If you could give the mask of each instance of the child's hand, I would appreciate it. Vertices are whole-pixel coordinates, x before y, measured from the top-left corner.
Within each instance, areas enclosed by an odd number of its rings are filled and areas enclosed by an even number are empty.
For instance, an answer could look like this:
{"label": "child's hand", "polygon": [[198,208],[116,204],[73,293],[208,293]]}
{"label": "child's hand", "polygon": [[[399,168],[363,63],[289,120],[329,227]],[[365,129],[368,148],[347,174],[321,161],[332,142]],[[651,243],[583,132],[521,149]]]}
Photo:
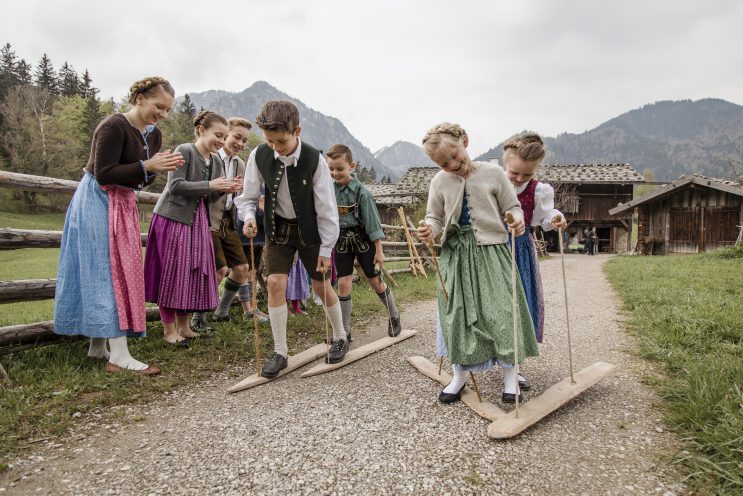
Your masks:
{"label": "child's hand", "polygon": [[562,229],[566,227],[567,227],[567,222],[564,216],[556,215],[552,220],[551,224],[553,228],[553,229],[558,230]]}
{"label": "child's hand", "polygon": [[165,151],[157,153],[151,158],[143,162],[146,171],[149,172],[156,173],[173,171],[180,167],[184,164],[184,160],[180,152],[173,152],[169,149]]}
{"label": "child's hand", "polygon": [[243,226],[243,234],[248,238],[254,238],[258,233],[255,219],[247,219]]}
{"label": "child's hand", "polygon": [[523,218],[515,219],[509,210],[506,214],[505,219],[510,231],[514,232],[515,236],[522,236],[525,232],[525,224]]}
{"label": "child's hand", "polygon": [[325,273],[326,272],[330,269],[330,258],[321,256],[319,258],[318,256],[318,261],[316,269],[317,272]]}
{"label": "child's hand", "polygon": [[230,193],[236,191],[235,187],[235,183],[233,180],[225,178],[217,178],[209,181],[208,185],[210,190],[215,191],[220,191],[226,193]]}
{"label": "child's hand", "polygon": [[432,243],[432,229],[430,225],[426,223],[422,223],[416,230],[416,235],[418,239],[426,243]]}
{"label": "child's hand", "polygon": [[378,265],[380,268],[384,265],[385,259],[385,258],[384,254],[382,250],[377,250],[375,254],[374,261],[374,265]]}

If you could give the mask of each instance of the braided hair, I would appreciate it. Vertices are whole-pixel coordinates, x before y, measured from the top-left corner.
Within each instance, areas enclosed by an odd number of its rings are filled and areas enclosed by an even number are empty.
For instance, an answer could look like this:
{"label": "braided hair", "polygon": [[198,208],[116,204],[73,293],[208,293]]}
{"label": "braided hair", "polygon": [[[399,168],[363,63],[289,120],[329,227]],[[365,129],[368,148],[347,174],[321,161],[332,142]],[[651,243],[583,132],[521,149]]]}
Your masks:
{"label": "braided hair", "polygon": [[432,156],[441,145],[443,136],[450,136],[454,141],[459,142],[468,136],[466,132],[459,124],[446,122],[437,125],[429,129],[422,140],[423,149],[429,157]]}
{"label": "braided hair", "polygon": [[505,164],[512,156],[517,155],[526,162],[540,162],[544,159],[546,152],[542,138],[537,133],[524,133],[506,141],[504,145],[504,151],[503,158]]}
{"label": "braided hair", "polygon": [[197,127],[202,126],[207,129],[217,122],[224,124],[225,126],[229,126],[227,120],[223,117],[215,112],[208,110],[203,110],[194,117],[193,122],[195,136],[198,138],[198,132]]}
{"label": "braided hair", "polygon": [[173,88],[167,80],[161,77],[153,76],[137,81],[130,86],[128,97],[128,102],[133,105],[136,103],[136,97],[141,94],[148,97],[160,91],[164,91],[174,97],[175,93]]}

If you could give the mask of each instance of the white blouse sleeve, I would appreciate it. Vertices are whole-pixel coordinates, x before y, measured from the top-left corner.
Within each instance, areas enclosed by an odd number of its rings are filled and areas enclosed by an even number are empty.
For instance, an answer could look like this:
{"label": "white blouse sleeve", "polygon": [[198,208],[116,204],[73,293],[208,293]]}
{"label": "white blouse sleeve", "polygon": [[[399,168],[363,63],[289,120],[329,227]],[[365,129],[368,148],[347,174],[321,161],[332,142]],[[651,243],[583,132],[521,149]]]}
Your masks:
{"label": "white blouse sleeve", "polygon": [[557,216],[564,216],[561,212],[554,208],[554,190],[552,186],[543,182],[539,182],[536,187],[534,197],[534,208],[531,225],[536,226],[540,225],[545,231],[552,230],[552,219]]}

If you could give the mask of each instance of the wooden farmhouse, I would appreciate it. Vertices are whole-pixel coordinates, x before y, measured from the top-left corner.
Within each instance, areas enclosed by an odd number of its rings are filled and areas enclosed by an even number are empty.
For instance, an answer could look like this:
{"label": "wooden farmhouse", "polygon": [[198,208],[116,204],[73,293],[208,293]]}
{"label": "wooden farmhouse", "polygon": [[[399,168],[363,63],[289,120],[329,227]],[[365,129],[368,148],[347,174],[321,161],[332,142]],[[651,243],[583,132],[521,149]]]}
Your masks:
{"label": "wooden farmhouse", "polygon": [[380,215],[383,224],[399,224],[398,208],[402,205],[409,214],[418,207],[418,203],[426,198],[428,193],[430,182],[433,177],[440,169],[436,167],[412,167],[403,175],[398,183],[390,184],[378,184],[366,185],[371,192]]}
{"label": "wooden farmhouse", "polygon": [[687,176],[683,175],[671,183],[660,187],[656,190],[611,209],[609,213],[620,216],[637,213],[638,225],[638,251],[650,254],[695,253],[711,250],[735,244],[743,224],[743,184],[697,175]]}
{"label": "wooden farmhouse", "polygon": [[[632,211],[628,211],[613,215],[608,211],[619,203],[632,201],[634,185],[645,182],[644,177],[628,164],[575,164],[567,165],[544,165],[538,173],[538,179],[553,186],[555,190],[555,206],[564,213],[568,222],[567,232],[571,238],[576,237],[582,240],[584,229],[596,227],[599,242],[598,251],[602,253],[621,253],[631,250]],[[557,232],[549,231],[544,233],[548,249],[558,250]]]}

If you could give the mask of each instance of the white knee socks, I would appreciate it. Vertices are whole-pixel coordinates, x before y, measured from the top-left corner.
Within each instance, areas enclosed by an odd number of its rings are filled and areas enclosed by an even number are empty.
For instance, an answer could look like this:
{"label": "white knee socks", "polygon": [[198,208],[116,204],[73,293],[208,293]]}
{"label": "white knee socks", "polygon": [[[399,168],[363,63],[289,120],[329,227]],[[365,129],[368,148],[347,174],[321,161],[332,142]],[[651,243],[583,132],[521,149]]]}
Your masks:
{"label": "white knee socks", "polygon": [[91,338],[88,351],[87,356],[91,358],[104,358],[108,360],[110,357],[110,353],[107,348],[106,343],[108,338]]}
{"label": "white knee socks", "polygon": [[518,394],[518,378],[515,367],[502,367],[503,374],[504,378],[504,392],[511,394]]}
{"label": "white knee socks", "polygon": [[278,307],[268,307],[269,315],[274,343],[274,351],[286,357],[288,356],[287,333],[286,329],[287,325],[288,309],[286,303]]}
{"label": "white knee socks", "polygon": [[343,324],[343,320],[340,302],[336,302],[336,304],[330,307],[327,307],[328,316],[333,332],[333,340],[346,339],[346,332]]}
{"label": "white knee socks", "polygon": [[148,365],[138,361],[131,356],[128,349],[126,336],[108,339],[111,352],[109,361],[114,364],[124,369],[135,370],[143,370],[149,367]]}
{"label": "white knee socks", "polygon": [[444,393],[455,394],[466,384],[467,380],[467,374],[460,365],[452,364],[453,374],[453,378],[451,382],[444,388]]}

